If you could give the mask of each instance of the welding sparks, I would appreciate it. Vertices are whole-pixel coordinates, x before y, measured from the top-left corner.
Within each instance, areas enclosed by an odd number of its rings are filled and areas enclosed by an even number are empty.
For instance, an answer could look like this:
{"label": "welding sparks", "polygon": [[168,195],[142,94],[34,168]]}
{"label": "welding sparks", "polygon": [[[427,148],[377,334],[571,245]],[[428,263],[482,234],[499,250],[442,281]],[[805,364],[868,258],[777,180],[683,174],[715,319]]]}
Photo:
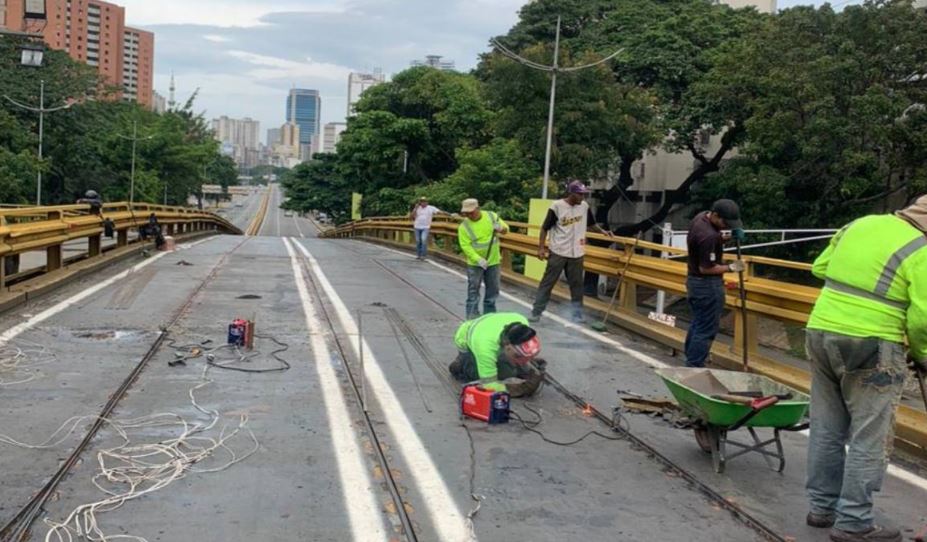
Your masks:
{"label": "welding sparks", "polygon": [[584,407],[582,411],[585,416],[593,416],[594,412],[593,411],[593,407],[589,404],[587,403]]}

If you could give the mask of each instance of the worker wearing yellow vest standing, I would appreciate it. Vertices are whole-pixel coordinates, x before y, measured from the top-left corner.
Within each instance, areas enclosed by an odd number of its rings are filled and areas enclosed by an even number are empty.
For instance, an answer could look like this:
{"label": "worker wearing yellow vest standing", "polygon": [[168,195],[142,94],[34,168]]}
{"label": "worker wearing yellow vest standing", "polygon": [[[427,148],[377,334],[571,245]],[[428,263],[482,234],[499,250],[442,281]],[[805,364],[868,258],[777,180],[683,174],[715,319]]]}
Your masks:
{"label": "worker wearing yellow vest standing", "polygon": [[859,219],[841,229],[814,263],[813,274],[826,281],[808,322],[806,346],[812,365],[811,414],[807,489],[811,504],[806,523],[819,528],[833,527],[829,537],[838,542],[903,540],[898,529],[873,524],[872,493],[879,490],[890,455],[895,411],[902,393],[907,371],[904,342],[908,342],[907,362],[919,368],[927,362],[927,196],[922,196],[913,205],[893,215],[871,215]]}
{"label": "worker wearing yellow vest standing", "polygon": [[466,319],[479,318],[480,285],[485,282],[485,292],[483,302],[483,312],[487,314],[496,312],[496,300],[499,294],[501,276],[500,265],[501,261],[499,236],[508,233],[509,229],[506,223],[500,219],[496,213],[489,211],[481,211],[478,200],[472,198],[462,201],[461,214],[465,217],[458,228],[458,239],[459,245],[467,261],[468,288],[466,306]]}

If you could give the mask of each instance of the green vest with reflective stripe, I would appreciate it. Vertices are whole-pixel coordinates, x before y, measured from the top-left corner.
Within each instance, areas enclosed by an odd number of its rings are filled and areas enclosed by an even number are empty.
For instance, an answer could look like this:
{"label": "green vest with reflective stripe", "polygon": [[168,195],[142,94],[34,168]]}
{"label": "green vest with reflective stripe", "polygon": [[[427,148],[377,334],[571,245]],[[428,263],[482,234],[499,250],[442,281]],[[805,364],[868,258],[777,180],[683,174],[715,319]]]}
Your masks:
{"label": "green vest with reflective stripe", "polygon": [[[495,227],[502,223],[496,213],[489,211],[481,211],[481,218],[475,222],[466,217],[458,226],[458,239],[461,250],[466,255],[468,266],[476,266],[481,258],[487,260],[489,266],[497,265],[501,262],[500,241],[498,235],[493,235]],[[492,247],[489,246],[492,241]]]}
{"label": "green vest with reflective stripe", "polygon": [[809,318],[808,328],[822,330],[857,337],[876,337],[902,344],[907,334],[914,348],[927,349],[927,344],[922,344],[927,317],[924,311],[927,306],[927,236],[904,220],[893,215],[872,215],[858,219],[837,233],[828,247],[814,262],[813,273],[826,282]]}

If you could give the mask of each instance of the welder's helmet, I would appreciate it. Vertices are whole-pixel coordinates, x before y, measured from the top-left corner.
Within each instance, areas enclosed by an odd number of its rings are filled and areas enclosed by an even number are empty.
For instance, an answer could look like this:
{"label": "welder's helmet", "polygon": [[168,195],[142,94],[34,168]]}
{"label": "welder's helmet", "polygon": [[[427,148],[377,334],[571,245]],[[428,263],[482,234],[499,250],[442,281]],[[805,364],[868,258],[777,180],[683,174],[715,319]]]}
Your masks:
{"label": "welder's helmet", "polygon": [[88,190],[87,192],[86,190],[84,197],[87,199],[99,199],[99,195],[96,191],[92,190]]}
{"label": "welder's helmet", "polygon": [[512,348],[509,356],[512,362],[517,365],[526,365],[532,361],[541,351],[540,341],[535,330],[528,326],[518,323],[510,324],[505,330],[504,335],[504,342]]}

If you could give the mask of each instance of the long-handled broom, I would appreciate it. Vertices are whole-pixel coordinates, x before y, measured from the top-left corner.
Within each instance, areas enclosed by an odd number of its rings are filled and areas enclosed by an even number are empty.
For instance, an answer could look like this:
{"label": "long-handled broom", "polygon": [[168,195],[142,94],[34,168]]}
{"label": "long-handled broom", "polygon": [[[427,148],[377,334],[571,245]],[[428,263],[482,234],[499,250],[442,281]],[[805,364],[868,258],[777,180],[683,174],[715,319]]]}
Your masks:
{"label": "long-handled broom", "polygon": [[610,303],[604,316],[601,322],[592,322],[589,327],[596,331],[603,332],[607,330],[607,321],[611,314],[612,309],[614,305],[624,277],[627,272],[642,235],[640,231],[635,238],[635,242],[629,255],[622,271],[619,275],[617,281]]}

